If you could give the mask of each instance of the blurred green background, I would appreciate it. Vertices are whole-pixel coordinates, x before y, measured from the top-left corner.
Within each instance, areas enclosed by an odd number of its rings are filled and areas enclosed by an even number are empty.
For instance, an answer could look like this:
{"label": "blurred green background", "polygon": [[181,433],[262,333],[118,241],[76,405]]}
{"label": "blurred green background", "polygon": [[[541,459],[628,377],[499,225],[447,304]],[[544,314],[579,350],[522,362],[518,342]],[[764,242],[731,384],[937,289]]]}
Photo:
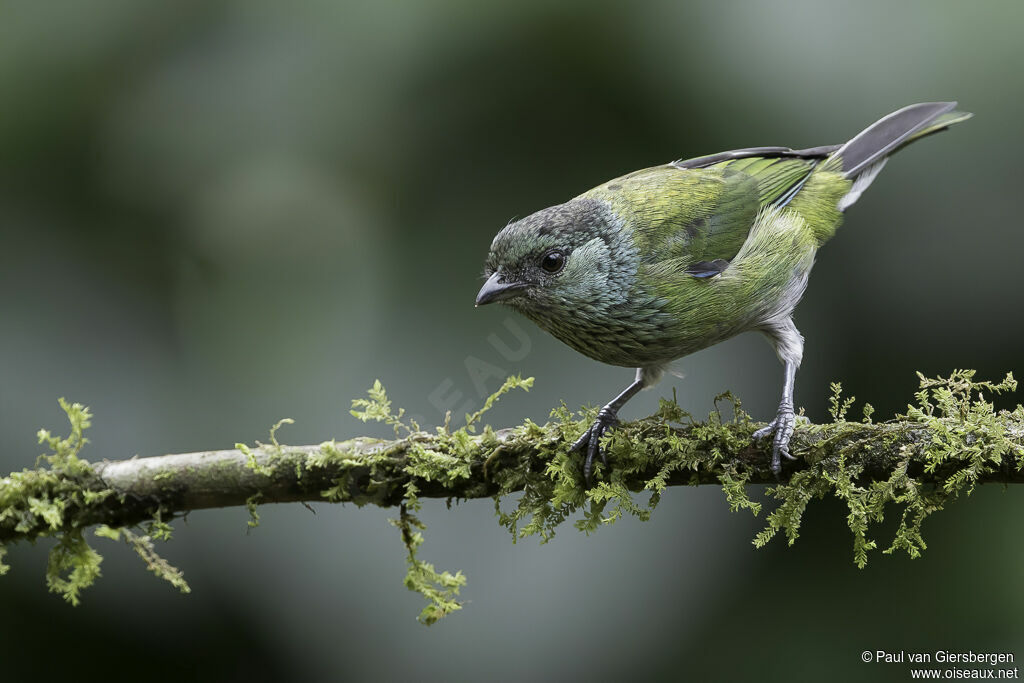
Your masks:
{"label": "blurred green background", "polygon": [[[890,417],[911,399],[917,370],[933,375],[968,366],[993,379],[1021,367],[1024,231],[1020,220],[1022,71],[1020,2],[516,2],[112,2],[0,4],[0,465],[5,472],[34,463],[37,428],[65,429],[57,396],[87,403],[96,415],[85,457],[99,459],[221,448],[262,438],[279,417],[298,420],[279,434],[289,444],[384,432],[350,418],[348,403],[379,377],[395,401],[428,424],[478,403],[509,372],[538,378],[533,392],[505,399],[489,416],[495,426],[544,419],[552,406],[603,402],[626,384],[632,372],[589,362],[505,310],[472,306],[489,240],[508,220],[566,199],[618,174],[680,158],[751,145],[809,146],[843,141],[891,110],[915,101],[956,99],[977,118],[896,156],[822,253],[796,320],[808,341],[796,397],[812,419],[823,419],[831,379]],[[245,509],[199,512],[180,522],[164,556],[184,570],[194,592],[184,597],[151,576],[127,549],[98,539],[105,575],[74,610],[44,589],[45,543],[14,548],[0,586],[0,658],[4,681],[55,680],[606,680],[909,680],[908,666],[860,663],[863,649],[1024,651],[1020,491],[986,486],[925,525],[929,549],[919,561],[874,553],[866,570],[855,570],[842,506],[812,503],[798,544],[754,551],[749,542],[764,520],[730,513],[718,489],[673,489],[648,524],[627,520],[588,539],[567,527],[551,544],[513,543],[494,518],[491,501],[427,505],[425,559],[469,574],[466,609],[430,629],[414,622],[421,598],[403,589],[404,553],[387,511],[325,505],[265,507],[260,527],[247,535]],[[749,334],[680,361],[686,379],[669,378],[630,404],[623,417],[644,415],[675,388],[685,409],[706,415],[715,394],[731,388],[759,420],[774,414],[782,371],[765,341]]]}

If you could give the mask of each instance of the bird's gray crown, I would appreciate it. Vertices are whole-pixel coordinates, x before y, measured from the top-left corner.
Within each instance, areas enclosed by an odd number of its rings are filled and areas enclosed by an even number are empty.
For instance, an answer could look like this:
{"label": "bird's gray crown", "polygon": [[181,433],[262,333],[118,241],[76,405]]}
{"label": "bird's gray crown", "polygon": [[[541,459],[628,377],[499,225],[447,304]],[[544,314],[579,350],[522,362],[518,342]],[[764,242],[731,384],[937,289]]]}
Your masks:
{"label": "bird's gray crown", "polygon": [[608,208],[604,203],[593,199],[575,199],[562,204],[546,208],[508,225],[495,236],[485,266],[485,275],[489,275],[500,267],[510,275],[526,275],[536,260],[551,249],[562,249],[567,257],[571,251],[608,232],[609,226],[607,219]]}

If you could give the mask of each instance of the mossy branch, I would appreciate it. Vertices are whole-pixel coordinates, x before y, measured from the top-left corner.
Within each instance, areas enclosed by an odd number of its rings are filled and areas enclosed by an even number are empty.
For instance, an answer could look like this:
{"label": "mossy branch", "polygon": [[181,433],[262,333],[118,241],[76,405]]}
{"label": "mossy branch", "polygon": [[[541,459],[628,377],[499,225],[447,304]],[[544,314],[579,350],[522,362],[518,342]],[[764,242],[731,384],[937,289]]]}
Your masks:
{"label": "mossy branch", "polygon": [[[1012,375],[1000,383],[974,382],[971,370],[937,380],[922,378],[915,405],[890,422],[874,423],[867,405],[861,423],[844,420],[853,399],[841,400],[837,384],[831,401],[834,423],[798,425],[790,448],[798,460],[785,463],[780,481],[770,473],[767,445],[750,441],[756,427],[731,395],[720,396],[708,420],[695,421],[671,401],[663,401],[655,416],[622,425],[607,438],[608,469],[598,465],[595,487],[584,488],[579,457],[566,450],[594,415],[572,415],[563,405],[544,426],[529,422],[509,429],[476,428],[484,411],[467,416],[463,428],[444,426],[428,433],[393,410],[383,387],[377,382],[367,398],[354,402],[355,416],[394,425],[395,440],[360,438],[305,446],[281,446],[273,428],[269,445],[88,464],[78,456],[90,416],[86,408],[61,402],[72,423],[71,435],[63,440],[41,431],[40,440],[51,447],[46,467],[18,472],[0,480],[0,545],[45,536],[59,537],[48,575],[52,587],[73,602],[98,573],[99,558],[83,539],[82,530],[97,524],[103,537],[126,540],[157,574],[186,590],[182,576],[155,553],[151,539],[170,537],[169,518],[194,510],[246,505],[257,522],[256,504],[325,501],[400,508],[399,527],[409,555],[408,586],[431,599],[421,618],[429,623],[460,607],[454,598],[465,579],[461,574],[439,573],[416,557],[423,526],[414,515],[424,498],[461,499],[494,498],[499,519],[517,538],[535,534],[548,541],[561,523],[578,514],[575,526],[587,533],[628,513],[646,520],[668,486],[711,484],[722,487],[731,507],[759,513],[761,505],[747,497],[746,485],[763,483],[780,503],[754,542],[760,547],[782,530],[791,543],[797,538],[801,515],[810,499],[833,495],[847,502],[856,564],[863,566],[876,543],[867,536],[869,526],[894,508],[902,521],[887,551],[904,550],[915,557],[925,548],[920,523],[950,500],[984,482],[1024,483],[1024,409],[997,412],[984,396],[1016,388]],[[484,408],[513,387],[528,388],[532,381],[512,377]],[[508,511],[501,508],[502,500],[522,491]],[[728,418],[717,406],[732,403]],[[142,525],[142,535],[128,530]]]}
{"label": "mossy branch", "polygon": [[[59,527],[66,529],[95,525],[131,526],[153,519],[159,510],[165,519],[180,513],[204,509],[245,505],[256,494],[259,504],[326,501],[397,507],[403,502],[406,484],[415,483],[419,498],[474,499],[523,490],[533,473],[544,471],[563,440],[564,425],[553,423],[496,430],[472,436],[457,448],[448,438],[424,432],[389,441],[363,438],[305,446],[268,446],[97,462],[89,470],[61,476],[36,492],[44,499],[71,487],[93,498],[65,506]],[[758,424],[722,424],[722,430],[709,439],[705,425],[671,426],[657,416],[620,425],[615,439],[645,451],[664,449],[666,435],[676,442],[669,448],[690,453],[686,469],[676,468],[665,478],[665,485],[721,484],[721,476],[743,471],[745,484],[787,484],[795,474],[807,471],[838,472],[840,456],[845,456],[844,468],[860,470],[859,482],[886,481],[901,467],[919,484],[943,484],[948,473],[945,468],[927,471],[929,448],[940,435],[931,426],[914,422],[801,424],[791,441],[797,461],[785,462],[780,482],[768,470],[769,448],[748,438]],[[652,460],[622,462],[612,456],[613,479],[631,491],[641,491],[663,466]],[[451,478],[409,474],[405,468],[426,451],[436,460],[448,459],[469,470],[470,476]],[[31,539],[54,530],[44,515],[30,525],[11,517],[0,522],[0,542]],[[978,477],[977,482],[1024,483],[1024,473],[1008,460]],[[1024,447],[1024,423],[1008,414],[1001,416],[1002,427],[1015,447]],[[504,490],[499,482],[516,481]]]}

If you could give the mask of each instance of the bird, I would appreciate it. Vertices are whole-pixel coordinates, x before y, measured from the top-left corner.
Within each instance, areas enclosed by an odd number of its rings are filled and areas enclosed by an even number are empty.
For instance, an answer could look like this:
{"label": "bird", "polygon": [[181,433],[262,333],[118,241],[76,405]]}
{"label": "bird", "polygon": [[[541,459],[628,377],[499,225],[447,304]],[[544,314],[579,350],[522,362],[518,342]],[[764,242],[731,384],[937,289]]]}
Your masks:
{"label": "bird", "polygon": [[957,109],[957,102],[928,102],[909,105],[882,118],[845,143],[801,149],[768,146],[732,150],[639,170],[603,183],[574,198],[509,223],[494,236],[484,266],[484,282],[475,299],[477,307],[500,301],[578,352],[607,365],[636,368],[634,381],[598,411],[596,418],[571,447],[570,452],[583,451],[583,477],[590,484],[595,456],[607,464],[601,437],[618,422],[618,412],[637,393],[656,384],[673,361],[747,331],[763,333],[783,365],[782,396],[774,418],[751,436],[755,440],[772,438],[770,469],[778,478],[783,458],[794,459],[789,448],[795,425],[794,398],[795,377],[803,355],[804,340],[792,316],[806,289],[817,250],[834,235],[846,212],[876,178],[891,155],[911,143],[973,116]]}

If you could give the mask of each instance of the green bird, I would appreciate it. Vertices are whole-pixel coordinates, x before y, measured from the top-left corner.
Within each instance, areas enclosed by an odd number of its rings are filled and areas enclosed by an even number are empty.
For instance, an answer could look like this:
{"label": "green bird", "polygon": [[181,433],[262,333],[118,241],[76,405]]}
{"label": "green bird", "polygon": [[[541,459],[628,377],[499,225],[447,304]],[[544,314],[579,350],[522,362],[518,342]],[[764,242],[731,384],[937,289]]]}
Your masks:
{"label": "green bird", "polygon": [[655,385],[670,362],[749,330],[764,334],[784,366],[783,394],[774,420],[754,434],[755,440],[773,435],[771,468],[778,476],[794,429],[794,383],[805,341],[793,322],[793,312],[805,290],[817,250],[833,236],[845,212],[874,180],[889,156],[911,142],[970,118],[971,114],[955,110],[956,102],[914,103],[881,119],[844,144],[797,150],[781,147],[762,147],[734,150],[640,170],[604,183],[564,203],[540,211],[507,225],[492,240],[476,305],[503,302],[580,353],[607,364],[636,368],[635,381],[606,405],[572,448],[585,450],[584,477],[589,482],[595,456],[602,454],[599,442],[625,403],[642,389]]}

